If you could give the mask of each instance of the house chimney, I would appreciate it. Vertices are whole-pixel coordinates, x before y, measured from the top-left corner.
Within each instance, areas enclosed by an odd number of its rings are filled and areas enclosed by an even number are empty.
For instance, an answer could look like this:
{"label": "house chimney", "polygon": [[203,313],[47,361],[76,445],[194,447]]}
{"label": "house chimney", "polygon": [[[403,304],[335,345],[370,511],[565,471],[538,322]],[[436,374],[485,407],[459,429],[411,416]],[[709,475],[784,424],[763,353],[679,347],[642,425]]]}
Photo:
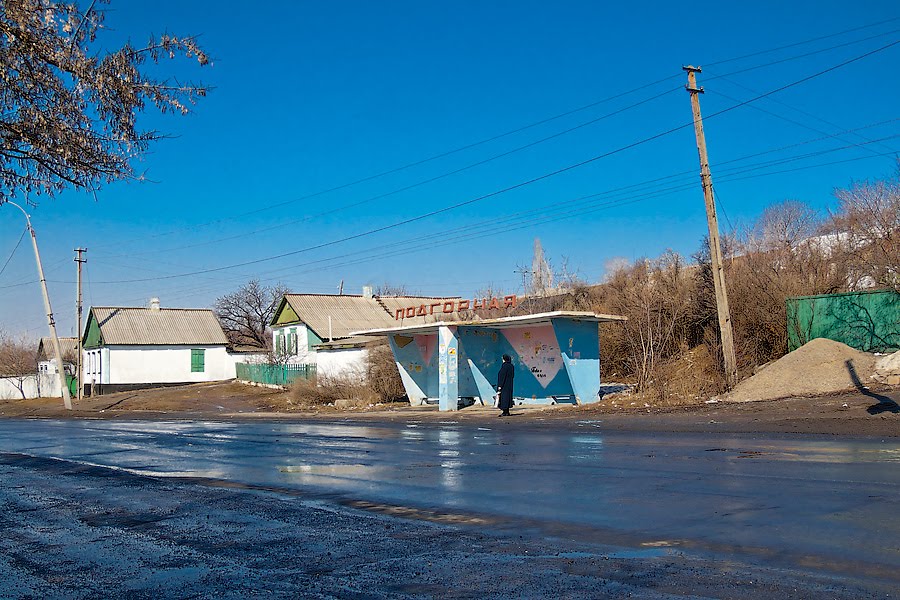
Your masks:
{"label": "house chimney", "polygon": [[160,310],[160,301],[158,297],[154,297],[150,299],[149,305],[149,309],[157,311]]}
{"label": "house chimney", "polygon": [[365,285],[362,289],[362,293],[363,297],[369,299],[373,298],[373,287],[370,285]]}

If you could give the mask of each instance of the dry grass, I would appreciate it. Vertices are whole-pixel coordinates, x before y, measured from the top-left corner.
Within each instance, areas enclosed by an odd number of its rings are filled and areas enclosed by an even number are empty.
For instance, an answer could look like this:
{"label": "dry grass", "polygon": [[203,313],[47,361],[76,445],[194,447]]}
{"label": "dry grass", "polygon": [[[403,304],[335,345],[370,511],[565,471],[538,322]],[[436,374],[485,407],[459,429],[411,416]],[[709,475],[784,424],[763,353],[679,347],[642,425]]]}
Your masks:
{"label": "dry grass", "polygon": [[321,374],[312,380],[299,379],[289,386],[289,401],[292,406],[300,409],[325,406],[334,403],[339,400],[350,400],[362,403],[376,403],[377,398],[365,381],[364,377],[356,373],[338,375]]}
{"label": "dry grass", "polygon": [[724,391],[724,381],[716,359],[711,353],[709,348],[704,344],[656,366],[651,376],[644,385],[632,393],[622,393],[608,394],[599,402],[591,406],[602,412],[628,411],[700,405],[707,399]]}
{"label": "dry grass", "polygon": [[336,374],[320,374],[313,380],[297,380],[290,387],[289,401],[294,408],[309,408],[331,405],[340,400],[347,400],[353,404],[365,406],[405,400],[405,391],[390,348],[386,341],[369,347],[364,365],[359,371]]}

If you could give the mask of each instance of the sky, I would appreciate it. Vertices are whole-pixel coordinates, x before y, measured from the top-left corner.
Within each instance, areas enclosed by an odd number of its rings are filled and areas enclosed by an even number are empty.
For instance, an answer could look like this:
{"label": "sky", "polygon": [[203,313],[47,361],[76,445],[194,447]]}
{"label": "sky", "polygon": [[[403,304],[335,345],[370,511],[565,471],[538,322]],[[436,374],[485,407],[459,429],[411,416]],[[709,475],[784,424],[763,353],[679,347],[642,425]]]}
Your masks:
{"label": "sky", "polygon": [[[111,0],[100,42],[111,48],[127,39],[140,44],[151,34],[196,35],[213,60],[206,68],[184,60],[164,61],[157,71],[215,88],[185,117],[144,112],[139,124],[168,134],[135,165],[148,181],[110,183],[94,196],[71,190],[29,205],[60,336],[75,335],[75,247],[87,248],[84,281],[85,306],[144,306],[158,296],[163,307],[204,308],[253,279],[307,293],[360,293],[362,285],[405,287],[410,293],[468,297],[485,288],[522,294],[522,268],[530,268],[534,239],[539,238],[554,270],[599,282],[611,261],[656,256],[670,249],[690,257],[706,236],[706,221],[684,64],[699,65],[700,98],[722,231],[746,229],[770,204],[796,198],[824,213],[835,207],[834,190],[894,173],[900,142],[900,43],[900,13],[896,1],[753,2],[641,3],[503,1],[267,2],[262,4],[156,0]],[[0,205],[0,331],[35,338],[47,333],[34,256],[19,211]]]}

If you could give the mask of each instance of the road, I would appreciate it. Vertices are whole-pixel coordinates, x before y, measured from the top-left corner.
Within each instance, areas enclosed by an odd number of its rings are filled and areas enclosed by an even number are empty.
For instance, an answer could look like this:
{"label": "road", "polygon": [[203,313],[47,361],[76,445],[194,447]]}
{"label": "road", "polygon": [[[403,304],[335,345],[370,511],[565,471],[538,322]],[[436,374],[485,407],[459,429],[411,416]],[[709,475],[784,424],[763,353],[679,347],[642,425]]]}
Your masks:
{"label": "road", "polygon": [[245,421],[238,422],[5,419],[0,422],[0,597],[6,598],[175,597],[318,597],[367,598],[410,597],[870,598],[897,597],[900,580],[900,440],[813,436],[607,432],[599,420],[547,426],[499,420],[495,423],[423,422],[397,423]]}

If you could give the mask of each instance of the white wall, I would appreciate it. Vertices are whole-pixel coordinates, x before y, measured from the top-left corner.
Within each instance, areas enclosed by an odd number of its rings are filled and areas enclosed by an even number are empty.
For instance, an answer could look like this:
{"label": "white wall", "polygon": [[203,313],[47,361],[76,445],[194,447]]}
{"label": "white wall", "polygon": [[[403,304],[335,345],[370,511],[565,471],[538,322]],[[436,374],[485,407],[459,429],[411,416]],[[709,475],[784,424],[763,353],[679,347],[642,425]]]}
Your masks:
{"label": "white wall", "polygon": [[[115,346],[85,351],[85,382],[109,384],[206,382],[230,379],[235,377],[235,359],[228,354],[224,346]],[[200,372],[191,372],[191,349],[204,349],[204,370]]]}
{"label": "white wall", "polygon": [[365,372],[365,362],[367,350],[363,348],[351,348],[347,349],[320,349],[315,353],[316,371],[317,376],[322,375],[329,376],[352,375],[358,375],[362,376]]}
{"label": "white wall", "polygon": [[92,384],[109,384],[109,348],[99,348],[83,351],[83,363],[82,367],[83,373],[83,383]]}
{"label": "white wall", "polygon": [[[23,388],[26,398],[49,397],[57,397],[61,396],[58,374],[41,373],[27,376],[24,381]],[[22,399],[22,395],[18,388],[19,382],[18,378],[0,378],[0,399],[5,400],[9,400]]]}
{"label": "white wall", "polygon": [[269,354],[264,352],[262,353],[229,353],[227,354],[230,364],[230,368],[231,378],[236,377],[236,369],[235,365],[238,363],[255,364],[263,364],[269,362]]}

